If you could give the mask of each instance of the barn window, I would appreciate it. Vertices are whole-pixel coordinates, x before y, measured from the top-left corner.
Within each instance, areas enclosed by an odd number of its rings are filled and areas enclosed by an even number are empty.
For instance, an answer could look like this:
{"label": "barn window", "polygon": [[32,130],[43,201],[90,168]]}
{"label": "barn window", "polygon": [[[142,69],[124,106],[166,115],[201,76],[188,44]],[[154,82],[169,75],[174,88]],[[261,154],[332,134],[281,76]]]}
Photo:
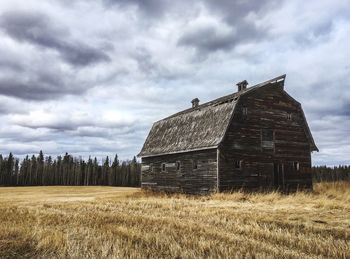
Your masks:
{"label": "barn window", "polygon": [[244,107],[243,106],[242,111],[243,116],[247,116],[248,114],[248,108],[246,107]]}
{"label": "barn window", "polygon": [[177,161],[176,164],[176,170],[179,171],[180,169],[180,165],[181,167],[180,161]]}
{"label": "barn window", "polygon": [[261,147],[265,150],[273,150],[274,148],[274,131],[271,129],[262,129],[261,134]]}
{"label": "barn window", "polygon": [[197,160],[193,160],[192,162],[193,166],[193,169],[198,169],[198,161]]}
{"label": "barn window", "polygon": [[166,168],[166,164],[164,162],[163,164],[162,162],[161,167],[162,172],[165,172]]}
{"label": "barn window", "polygon": [[299,171],[300,167],[300,166],[299,162],[293,162],[293,167],[295,171]]}
{"label": "barn window", "polygon": [[236,169],[242,169],[242,165],[243,161],[241,160],[234,160],[233,165],[235,170]]}
{"label": "barn window", "polygon": [[151,169],[150,165],[142,164],[141,167],[141,172],[147,171]]}

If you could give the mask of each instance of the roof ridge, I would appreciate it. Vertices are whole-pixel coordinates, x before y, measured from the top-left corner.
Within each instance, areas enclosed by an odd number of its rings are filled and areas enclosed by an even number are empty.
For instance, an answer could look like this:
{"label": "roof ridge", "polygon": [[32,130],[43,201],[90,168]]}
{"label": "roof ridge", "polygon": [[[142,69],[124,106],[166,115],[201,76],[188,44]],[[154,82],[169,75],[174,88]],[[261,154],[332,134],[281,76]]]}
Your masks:
{"label": "roof ridge", "polygon": [[165,154],[184,152],[201,149],[206,149],[216,147],[220,144],[227,131],[228,126],[230,123],[240,97],[264,86],[274,85],[276,83],[283,86],[285,75],[280,76],[228,95],[220,97],[202,104],[196,107],[186,109],[165,118],[154,123],[138,156],[155,156]]}
{"label": "roof ridge", "polygon": [[276,82],[280,81],[285,80],[286,74],[284,74],[279,76],[263,82],[254,85],[243,90],[239,91],[208,101],[193,108],[193,107],[188,108],[173,114],[157,121],[155,123],[165,120],[193,111],[198,110],[201,108],[207,107],[211,105],[213,105],[221,101],[225,101],[227,99],[238,97],[241,95],[250,91],[266,85],[270,83]]}
{"label": "roof ridge", "polygon": [[215,104],[221,102],[219,101],[224,101],[227,99],[233,98],[234,99],[237,92],[232,94],[231,94],[217,98],[213,100],[206,102],[197,106],[198,107],[193,108],[191,107],[171,115],[160,120],[156,121],[157,122],[181,115],[192,111],[199,110],[202,108],[204,108]]}

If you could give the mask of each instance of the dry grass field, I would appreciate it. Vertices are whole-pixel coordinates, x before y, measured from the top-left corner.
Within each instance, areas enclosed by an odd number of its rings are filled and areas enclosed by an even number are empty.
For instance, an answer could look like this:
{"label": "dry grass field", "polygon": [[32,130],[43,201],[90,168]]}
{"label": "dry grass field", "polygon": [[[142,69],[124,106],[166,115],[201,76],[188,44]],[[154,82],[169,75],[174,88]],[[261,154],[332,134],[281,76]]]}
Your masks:
{"label": "dry grass field", "polygon": [[350,258],[350,183],[316,184],[314,193],[298,193],[291,195],[282,195],[277,193],[259,194],[249,194],[238,192],[227,194],[217,194],[207,197],[200,197],[146,193],[134,188],[100,187],[32,187],[0,188],[0,258],[204,258],[252,258]]}

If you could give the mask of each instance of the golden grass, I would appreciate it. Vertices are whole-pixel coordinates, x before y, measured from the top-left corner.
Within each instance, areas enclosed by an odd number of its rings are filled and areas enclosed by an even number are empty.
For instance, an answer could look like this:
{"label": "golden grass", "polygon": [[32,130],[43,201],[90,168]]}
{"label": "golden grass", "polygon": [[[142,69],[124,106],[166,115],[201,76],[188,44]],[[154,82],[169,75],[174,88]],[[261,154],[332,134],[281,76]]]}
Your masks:
{"label": "golden grass", "polygon": [[314,193],[298,193],[290,195],[283,195],[278,193],[250,194],[239,192],[198,197],[192,196],[158,194],[143,192],[136,188],[100,187],[30,187],[0,188],[0,258],[196,258],[200,257],[249,258],[350,258],[350,182],[316,184]]}

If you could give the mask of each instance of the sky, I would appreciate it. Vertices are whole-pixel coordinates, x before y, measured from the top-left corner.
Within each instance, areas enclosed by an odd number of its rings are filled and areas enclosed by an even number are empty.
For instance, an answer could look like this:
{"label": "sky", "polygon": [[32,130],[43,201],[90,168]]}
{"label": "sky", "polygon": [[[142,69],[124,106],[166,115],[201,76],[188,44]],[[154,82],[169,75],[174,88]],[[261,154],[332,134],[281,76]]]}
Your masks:
{"label": "sky", "polygon": [[43,151],[46,155],[59,155],[67,152],[75,156],[95,156],[99,158],[118,154],[121,159],[131,158],[139,152],[153,122],[190,107],[192,98],[198,97],[202,103],[236,91],[236,83],[245,79],[252,85],[286,73],[285,90],[301,103],[319,151],[312,154],[313,163],[317,165],[350,164],[350,4],[344,0],[279,1],[275,0],[260,1],[204,0],[200,1],[170,0],[49,0],[45,1],[29,0],[0,0],[0,153],[5,154],[12,152],[18,157]]}

